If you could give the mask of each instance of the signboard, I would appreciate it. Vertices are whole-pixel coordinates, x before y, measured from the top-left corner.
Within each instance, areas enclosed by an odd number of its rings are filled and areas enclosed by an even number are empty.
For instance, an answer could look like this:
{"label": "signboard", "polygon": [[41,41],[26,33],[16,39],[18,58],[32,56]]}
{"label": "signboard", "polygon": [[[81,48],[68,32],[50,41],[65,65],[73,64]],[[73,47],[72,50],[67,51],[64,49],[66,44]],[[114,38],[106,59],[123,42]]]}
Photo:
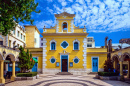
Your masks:
{"label": "signboard", "polygon": [[56,67],[59,67],[59,62],[56,62]]}
{"label": "signboard", "polygon": [[70,62],[70,67],[73,67],[73,62]]}

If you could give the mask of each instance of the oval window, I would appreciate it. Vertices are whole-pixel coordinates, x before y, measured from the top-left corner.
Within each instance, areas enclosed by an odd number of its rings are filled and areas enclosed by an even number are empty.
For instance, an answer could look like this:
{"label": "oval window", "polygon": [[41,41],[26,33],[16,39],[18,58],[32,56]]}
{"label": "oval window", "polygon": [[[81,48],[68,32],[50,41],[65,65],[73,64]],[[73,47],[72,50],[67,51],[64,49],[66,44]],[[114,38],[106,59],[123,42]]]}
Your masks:
{"label": "oval window", "polygon": [[74,60],[74,63],[78,63],[79,61],[78,57],[77,59],[76,57]]}
{"label": "oval window", "polygon": [[50,62],[53,63],[55,63],[56,59],[55,61],[55,58],[51,58]]}

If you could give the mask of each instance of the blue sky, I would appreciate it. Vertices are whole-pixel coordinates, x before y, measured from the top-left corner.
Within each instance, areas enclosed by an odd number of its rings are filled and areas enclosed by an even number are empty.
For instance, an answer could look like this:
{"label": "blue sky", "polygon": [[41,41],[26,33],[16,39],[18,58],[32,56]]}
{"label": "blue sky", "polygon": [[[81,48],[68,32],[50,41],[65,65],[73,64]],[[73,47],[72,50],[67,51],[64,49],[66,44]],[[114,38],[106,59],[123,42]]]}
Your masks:
{"label": "blue sky", "polygon": [[[63,12],[64,10],[63,11],[64,7],[68,13],[72,14],[76,14],[74,20],[75,27],[76,26],[80,26],[81,28],[84,27],[84,24],[87,28],[87,32],[90,34],[87,36],[93,36],[95,40],[95,45],[98,46],[103,46],[104,44],[104,39],[107,35],[109,39],[112,39],[112,43],[119,43],[119,40],[122,38],[130,38],[130,0],[36,0],[34,1],[39,3],[37,10],[41,10],[41,13],[32,13],[32,17],[35,21],[34,20],[34,25],[36,25],[40,31],[42,33],[44,25],[49,28],[50,26],[54,26],[56,22],[55,19],[54,14],[58,14]],[[21,25],[26,25],[31,23],[26,22],[24,23],[18,23]]]}

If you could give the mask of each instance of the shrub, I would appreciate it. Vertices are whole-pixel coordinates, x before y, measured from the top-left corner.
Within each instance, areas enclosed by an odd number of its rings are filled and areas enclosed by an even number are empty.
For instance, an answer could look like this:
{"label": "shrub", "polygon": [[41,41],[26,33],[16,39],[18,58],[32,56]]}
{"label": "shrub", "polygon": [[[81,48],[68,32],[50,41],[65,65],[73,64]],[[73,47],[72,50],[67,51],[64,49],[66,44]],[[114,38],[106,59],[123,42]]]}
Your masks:
{"label": "shrub", "polygon": [[37,72],[29,72],[27,73],[17,73],[16,76],[19,77],[32,77],[37,75]]}
{"label": "shrub", "polygon": [[107,59],[104,64],[104,72],[113,72],[113,68],[114,70],[113,65],[113,64],[111,59]]}
{"label": "shrub", "polygon": [[119,74],[120,73],[108,72],[98,72],[98,75],[103,76],[118,76]]}
{"label": "shrub", "polygon": [[28,49],[27,48],[27,52],[25,52],[23,47],[21,45],[19,49],[20,50],[19,57],[18,56],[19,61],[18,66],[21,70],[22,73],[24,73],[30,69],[32,69],[35,63],[35,62],[32,58],[32,54],[30,54]]}

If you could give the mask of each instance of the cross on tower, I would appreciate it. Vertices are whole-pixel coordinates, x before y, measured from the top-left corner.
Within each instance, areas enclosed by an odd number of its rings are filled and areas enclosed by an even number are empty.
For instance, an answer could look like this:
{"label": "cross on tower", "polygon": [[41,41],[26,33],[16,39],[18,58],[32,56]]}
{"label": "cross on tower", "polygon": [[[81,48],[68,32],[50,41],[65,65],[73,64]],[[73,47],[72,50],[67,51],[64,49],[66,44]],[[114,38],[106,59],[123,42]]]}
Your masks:
{"label": "cross on tower", "polygon": [[66,12],[66,8],[62,9],[65,11],[63,12]]}

